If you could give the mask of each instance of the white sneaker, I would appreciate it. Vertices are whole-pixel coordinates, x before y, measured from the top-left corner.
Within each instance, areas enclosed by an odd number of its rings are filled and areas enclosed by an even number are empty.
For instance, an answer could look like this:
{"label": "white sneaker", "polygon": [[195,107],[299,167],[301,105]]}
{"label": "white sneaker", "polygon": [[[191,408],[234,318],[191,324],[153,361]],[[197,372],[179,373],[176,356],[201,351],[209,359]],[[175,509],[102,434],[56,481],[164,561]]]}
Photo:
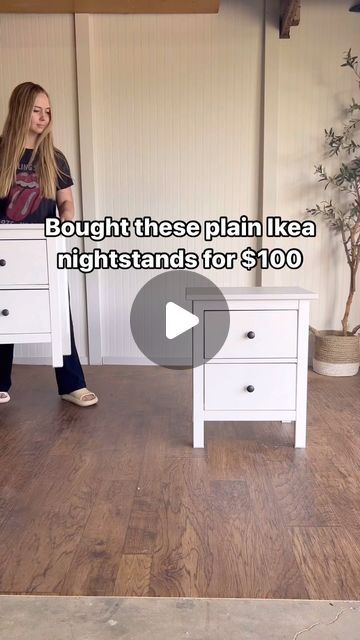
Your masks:
{"label": "white sneaker", "polygon": [[1,391],[0,392],[0,403],[6,403],[10,401],[10,396],[7,392]]}

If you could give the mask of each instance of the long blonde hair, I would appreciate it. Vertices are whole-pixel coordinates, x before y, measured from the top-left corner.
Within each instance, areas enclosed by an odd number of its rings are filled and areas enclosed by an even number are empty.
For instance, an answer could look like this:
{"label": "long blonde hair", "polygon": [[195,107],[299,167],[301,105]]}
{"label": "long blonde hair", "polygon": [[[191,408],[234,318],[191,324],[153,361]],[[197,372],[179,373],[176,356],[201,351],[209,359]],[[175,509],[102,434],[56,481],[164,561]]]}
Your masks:
{"label": "long blonde hair", "polygon": [[[40,85],[30,82],[25,82],[15,87],[10,97],[8,113],[1,136],[0,145],[0,198],[6,198],[16,180],[16,171],[25,149],[32,113],[36,98],[40,92],[45,94],[50,101],[49,95]],[[57,177],[60,172],[57,165],[56,158],[60,152],[54,147],[52,131],[52,118],[50,109],[50,120],[48,126],[37,138],[29,163],[34,162],[36,172],[39,178],[40,192],[43,197],[56,199],[56,191]]]}

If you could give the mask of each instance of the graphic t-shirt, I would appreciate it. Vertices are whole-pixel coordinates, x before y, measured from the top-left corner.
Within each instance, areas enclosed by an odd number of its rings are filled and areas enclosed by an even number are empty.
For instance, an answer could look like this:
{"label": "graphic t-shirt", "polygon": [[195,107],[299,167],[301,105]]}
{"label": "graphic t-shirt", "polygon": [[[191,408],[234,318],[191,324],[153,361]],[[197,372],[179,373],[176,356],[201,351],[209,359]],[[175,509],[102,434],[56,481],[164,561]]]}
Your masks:
{"label": "graphic t-shirt", "polygon": [[[16,174],[16,182],[12,187],[7,197],[0,200],[0,223],[43,223],[47,217],[56,217],[56,200],[41,197],[38,177],[36,173],[34,165],[29,163],[33,149],[25,149],[23,156],[21,158]],[[61,172],[57,179],[56,191],[72,186],[73,184],[68,163],[65,157],[62,153],[57,151],[55,156],[57,165]]]}

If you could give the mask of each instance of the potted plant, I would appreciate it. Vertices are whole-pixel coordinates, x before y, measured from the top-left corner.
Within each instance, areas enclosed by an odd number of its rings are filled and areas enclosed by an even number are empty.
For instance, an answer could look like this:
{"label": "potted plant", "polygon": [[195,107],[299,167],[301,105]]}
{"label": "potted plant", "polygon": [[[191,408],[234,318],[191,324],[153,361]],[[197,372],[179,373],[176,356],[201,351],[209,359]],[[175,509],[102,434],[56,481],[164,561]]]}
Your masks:
{"label": "potted plant", "polygon": [[[319,176],[319,181],[324,183],[324,189],[330,187],[336,194],[336,200],[324,201],[307,210],[310,215],[322,217],[333,232],[340,235],[350,273],[348,294],[342,320],[342,331],[317,331],[311,328],[315,336],[315,351],[313,361],[313,367],[316,372],[324,375],[341,376],[355,375],[359,369],[360,355],[359,337],[356,335],[360,325],[349,330],[349,316],[356,288],[356,278],[360,260],[360,144],[356,140],[360,126],[360,104],[353,99],[347,109],[347,114],[340,133],[336,133],[333,128],[324,131],[328,157],[337,156],[339,160],[336,171],[330,174],[322,164],[315,167],[315,174]],[[350,48],[341,66],[351,68],[357,79],[360,89],[360,64],[357,56],[353,56]]]}

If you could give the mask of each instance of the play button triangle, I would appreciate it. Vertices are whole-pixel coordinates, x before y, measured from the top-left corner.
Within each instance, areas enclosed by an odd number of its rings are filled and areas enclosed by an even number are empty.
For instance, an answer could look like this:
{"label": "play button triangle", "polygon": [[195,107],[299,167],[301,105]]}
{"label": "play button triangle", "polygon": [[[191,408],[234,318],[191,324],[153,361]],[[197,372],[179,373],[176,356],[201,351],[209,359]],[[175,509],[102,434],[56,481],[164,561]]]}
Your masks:
{"label": "play button triangle", "polygon": [[166,337],[171,340],[199,324],[199,318],[182,307],[173,302],[168,302],[166,305]]}

